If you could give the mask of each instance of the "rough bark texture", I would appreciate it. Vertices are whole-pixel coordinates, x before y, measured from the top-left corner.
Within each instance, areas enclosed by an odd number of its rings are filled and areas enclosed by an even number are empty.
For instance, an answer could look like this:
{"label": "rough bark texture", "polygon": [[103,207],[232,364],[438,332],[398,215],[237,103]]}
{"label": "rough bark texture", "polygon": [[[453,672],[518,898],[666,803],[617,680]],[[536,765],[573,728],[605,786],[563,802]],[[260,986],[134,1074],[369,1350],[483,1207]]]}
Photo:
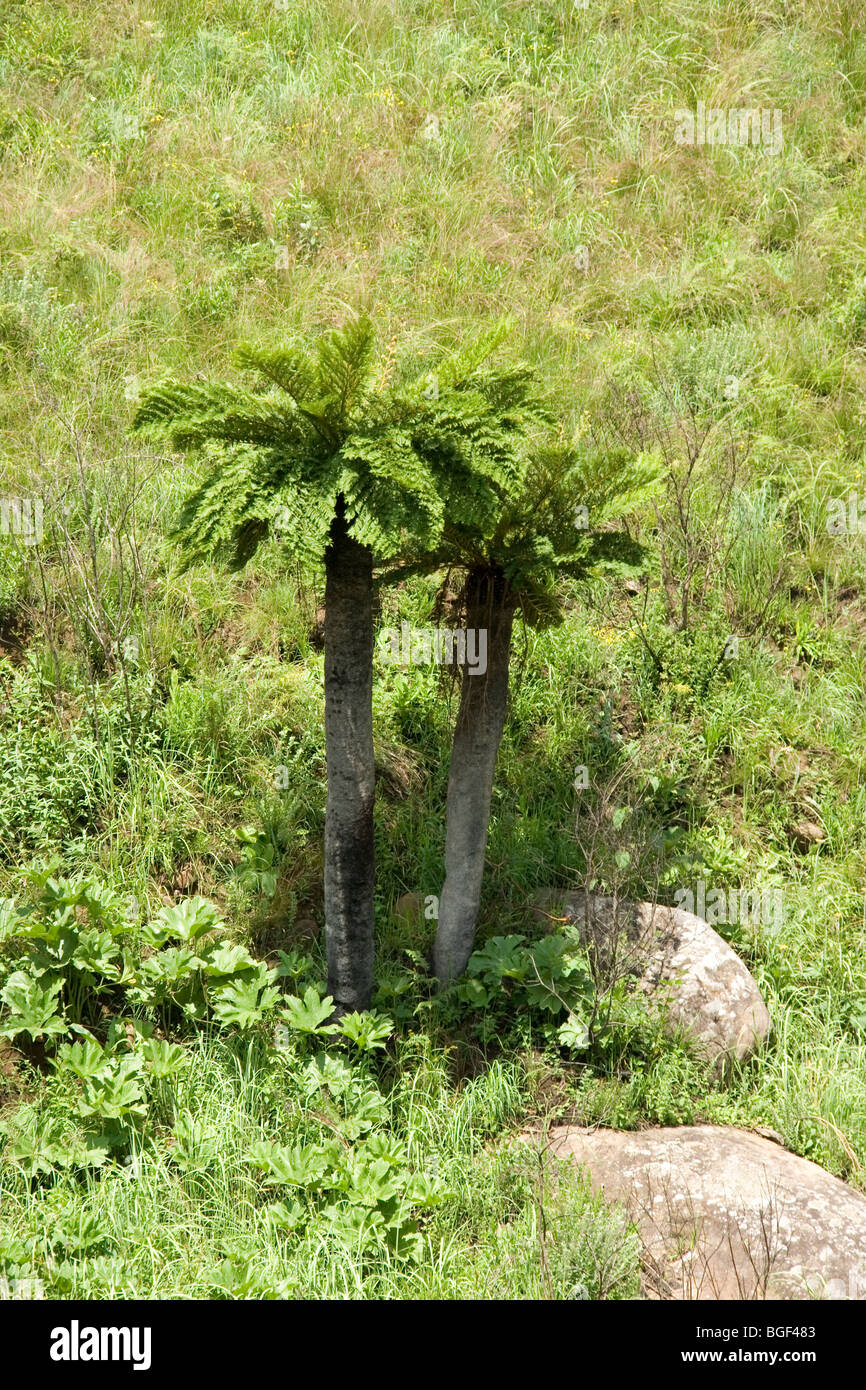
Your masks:
{"label": "rough bark texture", "polygon": [[501,576],[470,575],[467,586],[466,628],[487,629],[487,671],[482,675],[463,674],[460,705],[452,744],[446,810],[445,882],[441,893],[433,963],[436,976],[444,983],[463,974],[473,947],[483,876],[494,770],[505,721],[508,697],[510,648],[514,609]]}
{"label": "rough bark texture", "polygon": [[325,623],[325,719],[327,782],[325,837],[325,906],[328,988],[340,1012],[369,1008],[373,979],[374,944],[373,931],[374,876],[373,812],[375,772],[372,725],[373,577],[371,552],[348,534],[341,505],[331,529],[331,543],[326,554]]}

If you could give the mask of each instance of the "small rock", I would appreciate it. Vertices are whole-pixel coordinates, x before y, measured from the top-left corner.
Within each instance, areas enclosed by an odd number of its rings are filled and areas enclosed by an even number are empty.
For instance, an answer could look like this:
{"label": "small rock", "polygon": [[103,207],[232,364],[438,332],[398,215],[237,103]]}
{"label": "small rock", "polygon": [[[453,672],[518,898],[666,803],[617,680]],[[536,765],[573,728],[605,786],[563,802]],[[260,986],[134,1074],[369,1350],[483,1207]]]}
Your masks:
{"label": "small rock", "polygon": [[418,893],[405,893],[398,898],[394,907],[394,915],[404,921],[413,923],[422,920],[424,915],[424,900]]}
{"label": "small rock", "polygon": [[768,1126],[757,1125],[753,1127],[753,1132],[760,1136],[765,1138],[783,1147],[786,1147],[784,1137],[776,1130]]}
{"label": "small rock", "polygon": [[802,820],[793,827],[791,834],[795,844],[800,849],[805,851],[824,840],[825,834],[822,828],[814,822],[809,820]]}

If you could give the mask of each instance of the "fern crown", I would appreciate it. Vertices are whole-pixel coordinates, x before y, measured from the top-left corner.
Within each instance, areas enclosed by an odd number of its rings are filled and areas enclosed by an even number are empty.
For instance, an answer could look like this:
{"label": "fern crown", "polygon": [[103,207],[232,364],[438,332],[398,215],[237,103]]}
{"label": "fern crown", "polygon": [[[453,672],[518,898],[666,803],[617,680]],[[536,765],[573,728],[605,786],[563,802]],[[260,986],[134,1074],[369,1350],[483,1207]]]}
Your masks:
{"label": "fern crown", "polygon": [[374,331],[366,314],[354,314],[344,327],[321,334],[309,348],[298,343],[266,350],[245,344],[236,353],[238,365],[256,374],[252,386],[223,382],[186,385],[168,379],[143,392],[134,420],[135,428],[163,433],[177,450],[198,450],[208,463],[204,480],[184,504],[174,534],[188,564],[214,554],[236,569],[244,565],[272,530],[303,563],[321,564],[337,510],[344,514],[350,534],[372,551],[376,563],[385,567],[412,555],[429,554],[439,548],[449,519],[467,534],[492,538],[508,498],[514,495],[527,471],[527,434],[546,418],[528,367],[490,367],[489,359],[509,329],[505,322],[476,336],[464,349],[441,360],[434,375],[416,374],[389,388],[374,385]]}

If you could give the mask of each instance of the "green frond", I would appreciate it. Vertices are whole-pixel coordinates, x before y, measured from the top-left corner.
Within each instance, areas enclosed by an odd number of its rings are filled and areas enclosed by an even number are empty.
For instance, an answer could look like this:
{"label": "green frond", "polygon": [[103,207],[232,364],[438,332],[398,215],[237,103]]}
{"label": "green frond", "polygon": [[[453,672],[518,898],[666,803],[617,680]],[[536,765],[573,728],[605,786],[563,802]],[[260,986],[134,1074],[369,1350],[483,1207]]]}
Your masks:
{"label": "green frond", "polygon": [[650,553],[647,548],[623,531],[609,531],[593,536],[589,541],[583,554],[578,558],[563,561],[559,566],[561,572],[575,578],[583,578],[592,573],[604,573],[611,577],[626,577],[646,567]]}
{"label": "green frond", "polygon": [[635,456],[624,451],[580,459],[568,472],[568,485],[575,497],[588,507],[593,528],[601,527],[612,519],[627,515],[645,505],[656,494],[664,479],[665,470],[663,462],[657,451],[643,452]]}
{"label": "green frond", "polygon": [[278,542],[306,569],[315,570],[321,566],[330,538],[331,526],[335,512],[340,478],[339,470],[334,467],[327,482],[319,478],[314,482],[296,482],[274,495],[274,535]]}
{"label": "green frond", "polygon": [[447,356],[437,367],[435,372],[440,390],[459,387],[464,384],[497,349],[513,330],[514,320],[509,317],[503,317],[493,325],[479,332],[457,351]]}
{"label": "green frond", "polygon": [[520,610],[524,620],[531,628],[542,629],[560,625],[563,620],[562,606],[552,586],[545,586],[535,580],[526,580],[520,588]]}
{"label": "green frond", "polygon": [[449,503],[449,491],[453,492],[456,504],[460,490],[489,487],[491,506],[518,488],[526,470],[526,458],[522,433],[507,416],[503,419],[479,390],[451,390],[442,394],[415,430],[416,443],[438,475],[437,484]]}
{"label": "green frond", "polygon": [[226,562],[228,568],[235,571],[243,568],[254,555],[260,543],[268,536],[270,528],[268,522],[257,518],[249,518],[237,526],[227,547]]}
{"label": "green frond", "polygon": [[160,426],[168,421],[207,409],[209,403],[220,390],[219,384],[209,385],[185,385],[166,378],[141,392],[132,421],[133,429],[145,429],[151,426]]}
{"label": "green frond", "polygon": [[263,462],[261,455],[246,448],[216,451],[213,447],[209,453],[209,471],[203,482],[186,500],[170,536],[180,547],[184,568],[213,556],[232,567],[243,555],[248,560],[267,530],[266,517],[256,515],[255,504],[259,496],[259,477]]}
{"label": "green frond", "polygon": [[261,349],[245,342],[239,346],[235,355],[238,365],[261,373],[292,398],[297,405],[315,400],[320,393],[315,361],[299,346],[288,346],[272,349]]}
{"label": "green frond", "polygon": [[[506,321],[493,326],[447,360],[444,381],[434,393],[370,388],[374,330],[366,314],[354,314],[343,327],[319,336],[310,352],[295,344],[261,349],[244,343],[237,351],[237,362],[266,380],[260,392],[225,383],[183,385],[165,380],[144,393],[135,419],[136,428],[160,430],[179,448],[202,450],[208,474],[185,504],[175,533],[188,562],[212,554],[237,567],[247,561],[281,516],[276,534],[304,563],[321,563],[339,496],[343,496],[352,533],[386,566],[428,565],[452,552],[482,564],[504,514],[522,493],[528,461],[527,441],[544,414],[531,370],[520,364],[491,369],[484,364],[509,330]],[[522,570],[543,569],[541,559],[524,539]]]}
{"label": "green frond", "polygon": [[504,421],[511,420],[513,427],[533,423],[550,426],[554,416],[539,394],[537,381],[533,369],[525,363],[517,363],[513,365],[476,371],[468,380],[455,389],[462,390],[471,390],[480,394],[486,402],[489,409]]}
{"label": "green frond", "polygon": [[[288,456],[278,451],[264,451],[246,446],[228,447],[212,443],[204,449],[208,471],[201,485],[186,499],[171,537],[181,548],[185,567],[212,557],[234,569],[244,566],[268,534],[276,534],[295,554],[319,561],[326,545],[334,505],[336,469],[333,463],[324,466],[320,457],[294,453]],[[317,510],[322,498],[327,498],[330,510],[324,520]],[[320,549],[311,554],[315,543]]]}
{"label": "green frond", "polygon": [[340,425],[330,418],[328,411],[329,403],[326,398],[321,400],[308,402],[299,407],[299,413],[313,428],[331,449],[336,449],[340,447],[342,432]]}
{"label": "green frond", "polygon": [[[559,621],[560,607],[555,589],[562,576],[584,580],[593,574],[626,575],[647,564],[647,551],[626,532],[612,529],[613,522],[652,497],[662,475],[655,456],[584,458],[573,449],[550,446],[533,451],[529,463],[521,449],[503,452],[496,431],[505,429],[502,416],[478,416],[478,428],[467,430],[462,454],[458,449],[449,464],[460,476],[459,489],[465,505],[459,510],[446,509],[442,544],[436,553],[449,565],[466,570],[484,567],[501,571],[518,601],[525,621],[533,626],[546,626]],[[466,480],[459,471],[466,468],[465,450],[478,442],[487,467],[486,488],[477,492],[478,514],[465,502],[486,466],[473,459]],[[504,466],[497,488],[490,488],[490,461]],[[588,528],[580,524],[577,507],[586,507],[589,517]],[[515,462],[516,470],[510,478],[507,469]],[[526,447],[526,436],[522,430],[517,434]],[[491,526],[491,498],[495,499]]]}
{"label": "green frond", "polygon": [[375,336],[371,321],[366,314],[360,313],[351,316],[343,328],[332,330],[318,338],[316,345],[319,393],[332,404],[333,412],[339,422],[346,422],[366,384],[373,355]]}
{"label": "green frond", "polygon": [[132,424],[135,429],[158,428],[168,436],[173,446],[182,450],[198,447],[211,439],[230,443],[246,443],[269,447],[292,440],[301,441],[307,428],[293,404],[282,404],[273,396],[258,396],[225,382],[198,386],[163,385],[144,391]]}
{"label": "green frond", "polygon": [[434,544],[441,530],[443,511],[442,499],[433,484],[430,470],[413,444],[410,432],[384,427],[374,432],[352,435],[345,442],[340,452],[346,496],[356,508],[358,519],[352,529],[358,534],[366,515],[384,540],[384,545],[377,545],[375,553],[394,548],[409,537],[415,545],[428,546]]}

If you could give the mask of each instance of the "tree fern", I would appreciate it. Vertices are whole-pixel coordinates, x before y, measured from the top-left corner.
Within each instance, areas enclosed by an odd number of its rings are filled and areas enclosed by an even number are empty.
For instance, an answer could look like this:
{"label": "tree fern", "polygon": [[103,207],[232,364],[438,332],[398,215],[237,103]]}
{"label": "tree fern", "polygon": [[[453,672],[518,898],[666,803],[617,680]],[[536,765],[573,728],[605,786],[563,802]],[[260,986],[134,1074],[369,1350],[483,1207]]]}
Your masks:
{"label": "tree fern", "polygon": [[305,565],[325,568],[325,706],[328,791],[325,831],[325,906],[330,992],[342,1010],[366,1009],[372,989],[373,935],[373,862],[372,627],[374,566],[385,573],[437,552],[449,525],[456,535],[494,536],[505,500],[520,486],[527,465],[526,440],[543,415],[527,367],[490,368],[487,360],[508,329],[498,324],[440,361],[435,392],[428,390],[420,370],[388,390],[373,389],[374,335],[370,320],[361,313],[311,342],[238,348],[237,366],[254,374],[254,384],[162,382],[144,393],[135,418],[136,428],[163,433],[177,449],[198,451],[205,475],[183,506],[173,534],[187,565],[211,555],[235,568],[247,563],[267,536],[274,535]]}
{"label": "tree fern", "polygon": [[[487,668],[482,675],[463,673],[460,704],[453,739],[446,809],[446,875],[440,898],[434,965],[439,978],[448,980],[462,973],[471,954],[480,899],[494,770],[506,714],[512,625],[517,610],[530,626],[545,627],[562,621],[561,579],[566,576],[581,579],[601,570],[625,569],[641,560],[644,551],[626,533],[609,530],[611,521],[649,497],[660,481],[661,467],[655,458],[587,460],[571,449],[548,448],[537,451],[516,488],[504,494],[495,525],[475,528],[446,515],[439,547],[425,557],[413,556],[415,566],[463,571],[462,610],[467,627],[483,627],[487,633]],[[592,526],[581,527],[584,514],[583,509]]]}

